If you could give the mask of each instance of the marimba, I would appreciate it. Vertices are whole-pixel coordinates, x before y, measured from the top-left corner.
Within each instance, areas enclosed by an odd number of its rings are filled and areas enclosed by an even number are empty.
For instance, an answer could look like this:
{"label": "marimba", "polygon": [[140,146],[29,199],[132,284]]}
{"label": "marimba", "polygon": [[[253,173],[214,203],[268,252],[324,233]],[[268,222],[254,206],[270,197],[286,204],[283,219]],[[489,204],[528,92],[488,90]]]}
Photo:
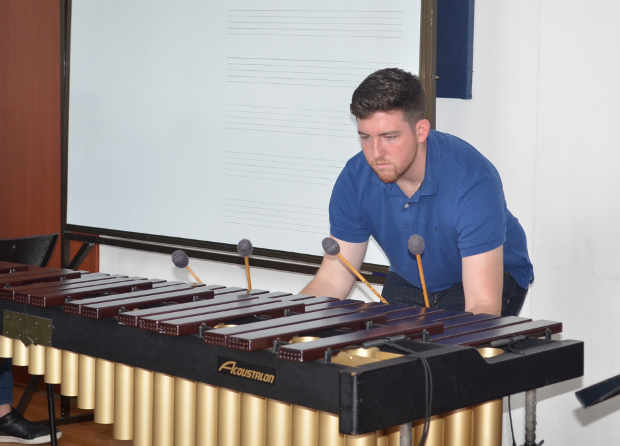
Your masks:
{"label": "marimba", "polygon": [[[114,423],[115,439],[133,439],[135,446],[160,445],[278,446],[283,445],[399,445],[401,424],[413,422],[413,437],[420,438],[424,416],[433,415],[426,445],[497,445],[501,440],[501,397],[583,375],[583,342],[553,339],[551,335],[562,331],[562,323],[375,303],[212,285],[202,285],[51,268],[38,268],[0,262],[0,309],[4,310],[0,357],[12,357],[14,365],[28,366],[30,374],[45,375],[46,383],[61,384],[61,395],[78,396],[78,408],[93,409],[96,423]],[[425,363],[432,376],[432,405],[426,408],[427,377]],[[490,346],[504,345],[504,351]]]}

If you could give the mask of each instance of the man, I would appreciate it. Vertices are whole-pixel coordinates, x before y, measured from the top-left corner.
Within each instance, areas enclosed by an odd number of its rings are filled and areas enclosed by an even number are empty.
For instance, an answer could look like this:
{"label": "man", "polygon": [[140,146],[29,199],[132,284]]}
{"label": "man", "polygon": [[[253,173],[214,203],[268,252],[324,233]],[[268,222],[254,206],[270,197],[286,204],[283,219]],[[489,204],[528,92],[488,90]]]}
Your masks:
{"label": "man", "polygon": [[[356,120],[362,151],[349,160],[337,179],[329,205],[331,236],[338,241],[342,254],[357,268],[361,267],[370,234],[376,239],[390,260],[390,269],[382,293],[388,301],[424,305],[416,259],[408,251],[408,239],[413,234],[420,234],[426,242],[422,260],[431,305],[443,308],[493,314],[518,314],[534,274],[527,253],[525,234],[518,221],[507,209],[499,176],[492,164],[469,144],[451,135],[430,130],[430,122],[424,117],[425,103],[423,90],[417,77],[400,69],[392,68],[377,71],[366,78],[354,92],[350,109]],[[326,255],[316,276],[304,289],[302,293],[346,298],[355,279],[336,256]]]}
{"label": "man", "polygon": [[[11,369],[11,360],[7,359],[0,359],[0,443],[12,443],[35,444],[47,443],[51,441],[50,429],[48,424],[42,422],[38,423],[29,421],[23,418],[21,414],[11,407],[13,399],[13,381]],[[57,431],[57,438],[60,438],[61,433]]]}

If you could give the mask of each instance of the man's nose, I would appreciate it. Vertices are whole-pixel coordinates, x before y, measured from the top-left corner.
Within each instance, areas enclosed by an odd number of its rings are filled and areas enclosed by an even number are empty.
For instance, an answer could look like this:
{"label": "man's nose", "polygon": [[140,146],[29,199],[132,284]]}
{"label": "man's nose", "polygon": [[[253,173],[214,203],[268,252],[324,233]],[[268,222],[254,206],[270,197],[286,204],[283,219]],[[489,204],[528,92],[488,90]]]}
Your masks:
{"label": "man's nose", "polygon": [[377,158],[381,158],[384,154],[385,152],[383,144],[381,138],[373,138],[373,143],[372,152],[376,159]]}

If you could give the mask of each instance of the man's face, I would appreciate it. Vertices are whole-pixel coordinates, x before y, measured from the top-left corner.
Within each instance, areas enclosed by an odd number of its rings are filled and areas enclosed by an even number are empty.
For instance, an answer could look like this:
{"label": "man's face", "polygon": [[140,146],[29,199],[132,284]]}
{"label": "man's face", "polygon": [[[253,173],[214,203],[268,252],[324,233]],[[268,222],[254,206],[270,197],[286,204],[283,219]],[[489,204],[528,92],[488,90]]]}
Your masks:
{"label": "man's face", "polygon": [[401,110],[393,110],[391,111],[378,111],[364,119],[357,119],[357,126],[363,152],[368,163],[382,181],[388,183],[397,181],[414,163],[418,150],[419,144],[414,131]]}

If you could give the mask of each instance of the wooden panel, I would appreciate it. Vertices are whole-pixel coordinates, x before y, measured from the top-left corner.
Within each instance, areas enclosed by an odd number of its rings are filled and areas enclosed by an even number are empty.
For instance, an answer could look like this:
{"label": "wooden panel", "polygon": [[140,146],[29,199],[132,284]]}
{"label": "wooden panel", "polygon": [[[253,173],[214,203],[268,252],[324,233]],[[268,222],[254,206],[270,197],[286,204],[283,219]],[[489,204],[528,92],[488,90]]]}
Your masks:
{"label": "wooden panel", "polygon": [[[60,232],[61,217],[60,212],[61,165],[60,138],[60,1],[17,0],[1,0],[0,5],[0,116],[0,176],[2,183],[0,190],[0,208],[2,212],[2,223],[0,227],[0,237],[16,237]],[[60,266],[60,249],[56,248],[49,266]]]}
{"label": "wooden panel", "polygon": [[[81,264],[77,266],[77,269],[84,270],[92,272],[99,272],[99,246],[97,243],[93,248]],[[83,243],[74,241],[69,241],[69,245],[70,259],[77,253]]]}

